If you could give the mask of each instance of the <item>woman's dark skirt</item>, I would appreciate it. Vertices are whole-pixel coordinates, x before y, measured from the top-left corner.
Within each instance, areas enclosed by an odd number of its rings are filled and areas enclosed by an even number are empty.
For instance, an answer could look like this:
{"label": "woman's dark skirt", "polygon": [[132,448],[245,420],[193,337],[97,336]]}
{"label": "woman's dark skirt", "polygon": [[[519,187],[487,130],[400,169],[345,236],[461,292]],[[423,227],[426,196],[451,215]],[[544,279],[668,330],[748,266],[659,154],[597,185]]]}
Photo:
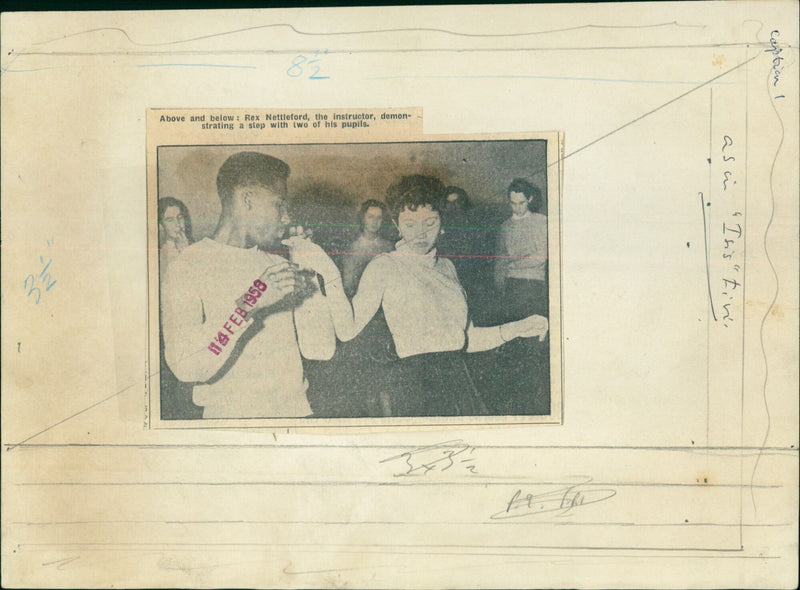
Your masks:
{"label": "woman's dark skirt", "polygon": [[391,405],[391,416],[449,416],[482,415],[487,413],[473,382],[464,360],[462,351],[453,351],[422,354],[402,359],[385,367],[395,375],[383,383]]}
{"label": "woman's dark skirt", "polygon": [[401,359],[397,358],[390,331],[380,310],[361,334],[351,342],[339,344],[332,361],[305,361],[305,369],[310,385],[308,396],[315,418],[413,416],[440,416],[481,415],[487,413],[466,365],[463,352],[458,351],[423,354]]}

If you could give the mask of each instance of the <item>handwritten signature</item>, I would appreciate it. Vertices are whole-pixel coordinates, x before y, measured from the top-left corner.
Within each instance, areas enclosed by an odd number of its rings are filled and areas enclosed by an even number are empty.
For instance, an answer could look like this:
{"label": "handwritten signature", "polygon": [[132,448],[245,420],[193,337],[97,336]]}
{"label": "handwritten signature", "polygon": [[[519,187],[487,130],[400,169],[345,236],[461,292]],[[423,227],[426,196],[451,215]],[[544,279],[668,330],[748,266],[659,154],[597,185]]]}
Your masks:
{"label": "handwritten signature", "polygon": [[616,490],[609,489],[582,488],[581,486],[591,483],[591,478],[584,482],[535,495],[530,493],[523,495],[522,490],[518,489],[507,503],[504,509],[494,514],[490,518],[495,520],[515,518],[539,514],[558,512],[558,516],[562,516],[581,506],[597,503],[610,499],[616,495]]}
{"label": "handwritten signature", "polygon": [[477,473],[473,454],[476,448],[461,440],[453,440],[428,446],[420,447],[383,459],[380,463],[386,463],[394,461],[405,461],[405,471],[397,472],[394,476],[419,475],[425,475],[433,470],[443,472],[452,468],[465,470],[473,474]]}

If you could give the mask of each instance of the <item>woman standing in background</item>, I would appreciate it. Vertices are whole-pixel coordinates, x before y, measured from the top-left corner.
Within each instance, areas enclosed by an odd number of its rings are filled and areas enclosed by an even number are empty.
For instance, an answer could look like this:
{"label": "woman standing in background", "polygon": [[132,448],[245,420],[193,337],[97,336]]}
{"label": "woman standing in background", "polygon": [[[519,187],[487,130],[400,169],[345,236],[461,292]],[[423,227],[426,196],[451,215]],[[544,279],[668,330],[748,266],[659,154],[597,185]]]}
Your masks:
{"label": "woman standing in background", "polygon": [[351,296],[356,292],[361,275],[369,262],[377,255],[391,251],[393,247],[391,242],[382,236],[383,229],[388,222],[388,212],[385,204],[379,201],[371,199],[364,202],[359,209],[358,218],[360,229],[359,235],[350,245],[343,261],[343,274],[344,288],[347,295]]}
{"label": "woman standing in background", "polygon": [[548,314],[547,265],[547,217],[539,212],[542,199],[540,190],[523,179],[518,179],[512,181],[507,190],[507,200],[513,216],[503,223],[497,243],[495,263],[495,284],[498,291],[504,295],[504,304],[507,312],[506,321],[515,320],[533,313],[544,315]]}
{"label": "woman standing in background", "polygon": [[187,207],[181,200],[171,197],[165,197],[158,200],[159,257],[159,265],[160,275],[163,279],[165,270],[173,260],[187,247],[192,243],[191,223]]}
{"label": "woman standing in background", "polygon": [[[162,197],[158,202],[159,273],[162,285],[168,266],[193,242],[190,217],[187,206],[180,200],[173,197]],[[163,330],[160,330],[160,357],[161,419],[195,419],[202,418],[202,409],[192,402],[192,385],[179,381],[167,365],[164,355]]]}

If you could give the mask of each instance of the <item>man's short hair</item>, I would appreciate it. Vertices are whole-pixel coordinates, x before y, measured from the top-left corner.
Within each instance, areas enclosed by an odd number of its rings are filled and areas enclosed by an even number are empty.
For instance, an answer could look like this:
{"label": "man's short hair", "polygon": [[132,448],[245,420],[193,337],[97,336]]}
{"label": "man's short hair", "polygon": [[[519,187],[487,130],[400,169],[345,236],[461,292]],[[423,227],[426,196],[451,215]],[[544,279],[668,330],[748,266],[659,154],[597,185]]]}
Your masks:
{"label": "man's short hair", "polygon": [[258,152],[239,152],[229,157],[220,168],[216,180],[218,195],[223,204],[230,203],[236,188],[247,186],[261,186],[271,189],[278,189],[287,179],[290,173],[290,167],[280,159]]}
{"label": "man's short hair", "polygon": [[446,197],[444,184],[438,178],[420,175],[404,176],[387,190],[386,202],[396,221],[400,212],[407,208],[411,211],[415,211],[420,207],[429,206],[441,215]]}
{"label": "man's short hair", "polygon": [[537,211],[540,209],[542,202],[542,198],[540,189],[530,183],[526,180],[521,178],[517,178],[512,181],[507,190],[507,197],[509,197],[512,192],[525,194],[526,199],[530,199],[529,209],[533,211]]}

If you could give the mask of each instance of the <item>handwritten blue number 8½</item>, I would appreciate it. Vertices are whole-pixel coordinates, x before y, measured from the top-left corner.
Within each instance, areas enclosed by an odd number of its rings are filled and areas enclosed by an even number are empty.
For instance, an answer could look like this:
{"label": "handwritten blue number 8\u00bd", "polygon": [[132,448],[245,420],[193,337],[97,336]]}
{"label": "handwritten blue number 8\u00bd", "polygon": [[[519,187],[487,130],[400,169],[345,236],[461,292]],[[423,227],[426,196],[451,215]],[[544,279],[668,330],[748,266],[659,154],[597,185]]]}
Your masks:
{"label": "handwritten blue number 8\u00bd", "polygon": [[[315,59],[308,60],[308,58],[301,54],[296,55],[292,60],[292,64],[286,71],[287,75],[297,78],[303,76],[304,72],[303,64],[307,63],[308,67],[320,61],[319,55],[320,51],[315,51],[314,56]],[[312,80],[327,79],[331,78],[328,76],[320,76],[320,65],[313,65],[314,72],[307,77]],[[323,55],[328,53],[327,48],[323,53]]]}

